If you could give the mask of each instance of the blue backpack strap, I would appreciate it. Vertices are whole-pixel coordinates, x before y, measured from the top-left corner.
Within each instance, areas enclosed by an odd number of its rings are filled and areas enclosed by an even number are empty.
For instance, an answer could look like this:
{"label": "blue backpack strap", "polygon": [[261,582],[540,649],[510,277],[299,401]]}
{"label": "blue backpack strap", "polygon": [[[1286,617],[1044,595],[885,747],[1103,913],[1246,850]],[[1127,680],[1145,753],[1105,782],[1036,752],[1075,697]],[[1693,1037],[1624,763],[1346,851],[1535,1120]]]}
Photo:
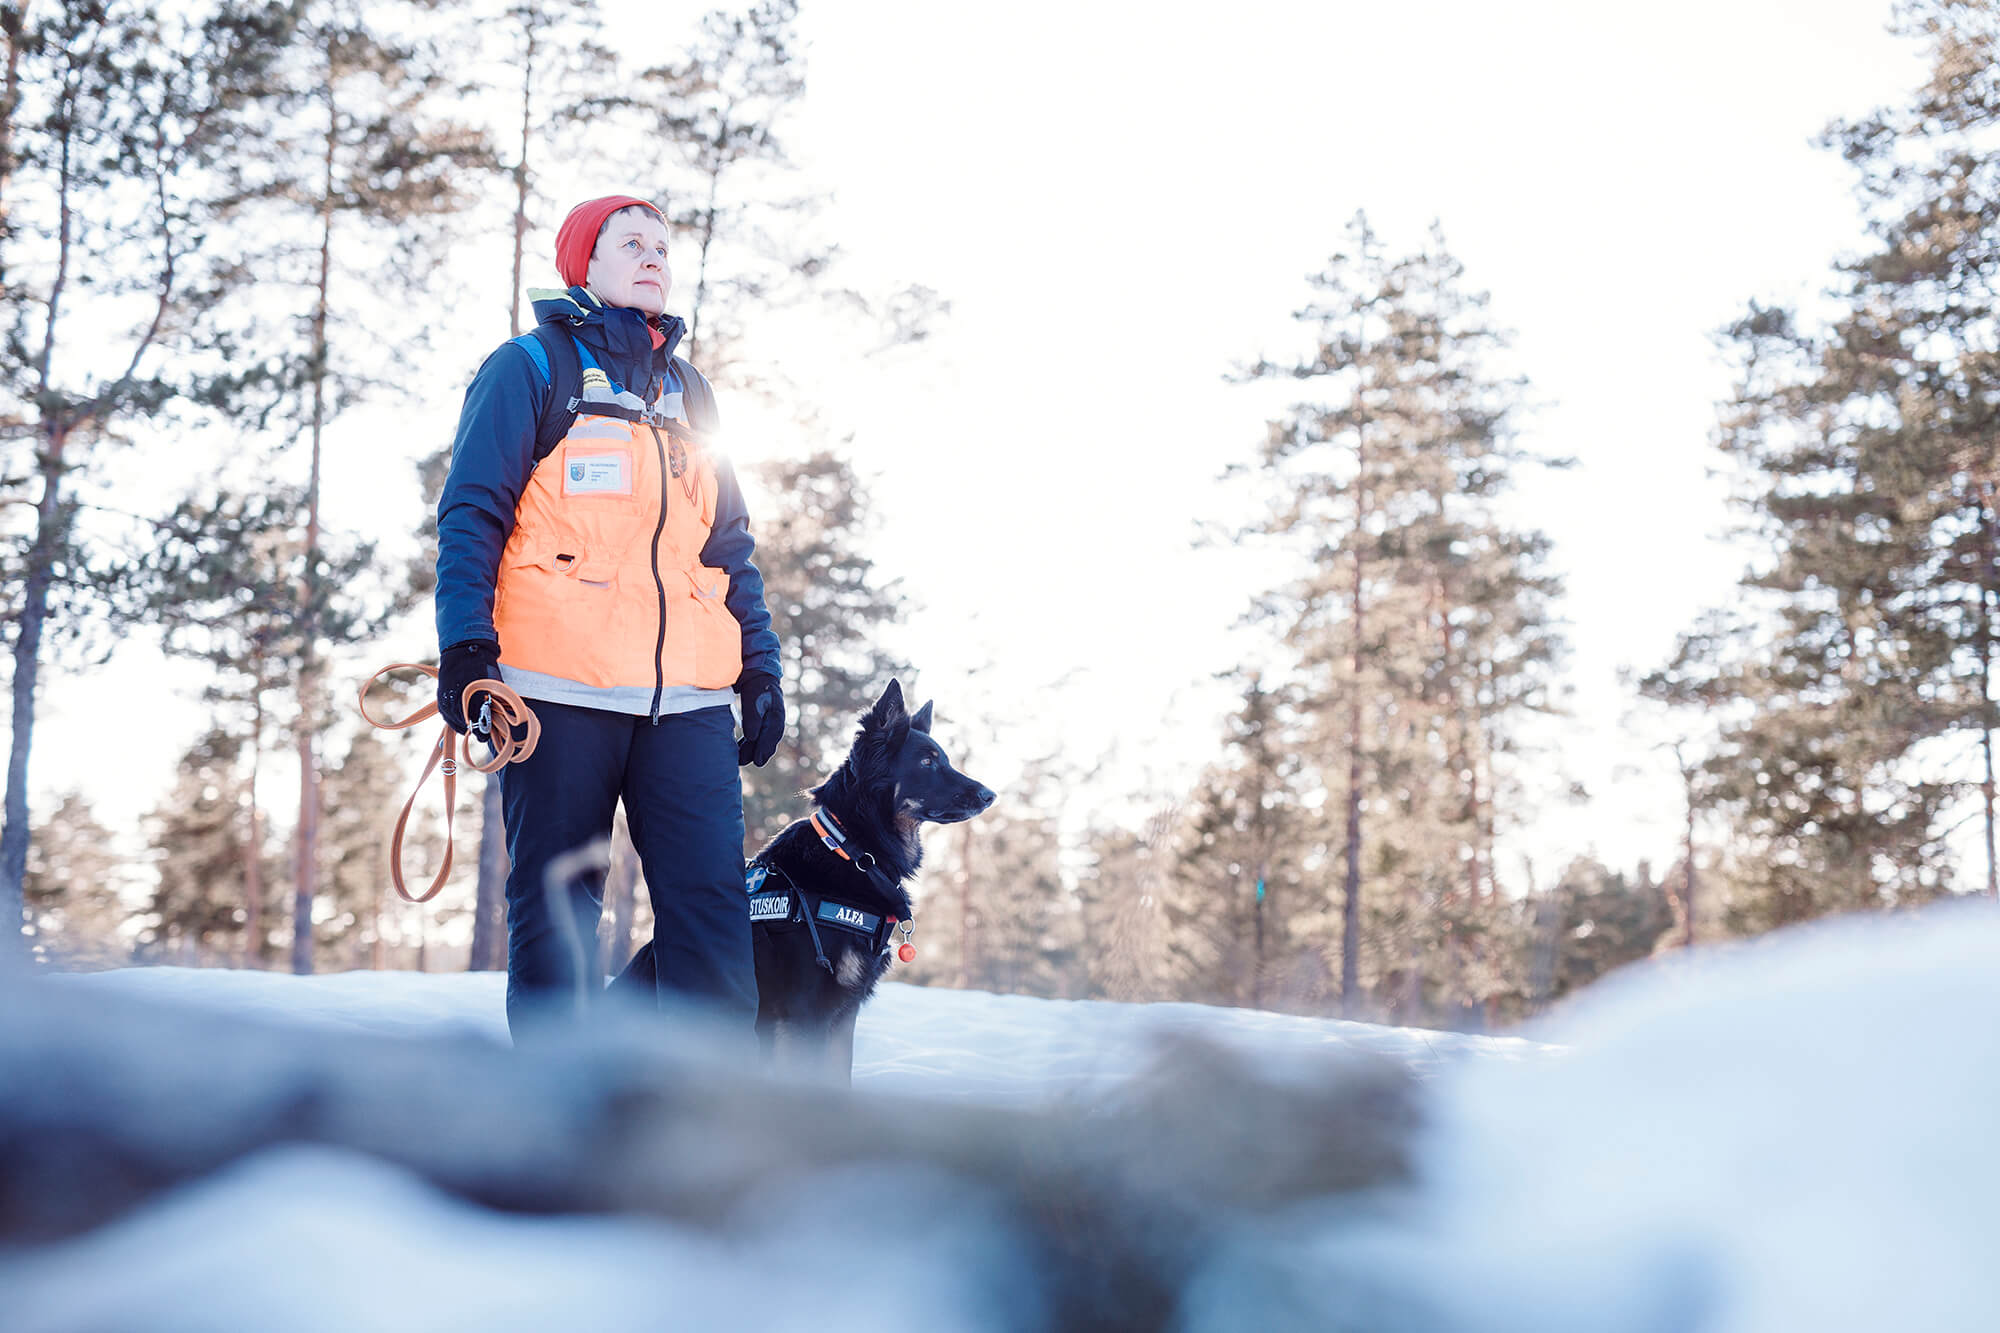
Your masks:
{"label": "blue backpack strap", "polygon": [[510,341],[524,350],[536,367],[542,382],[545,386],[551,383],[551,368],[547,351],[538,337],[531,333],[517,336]]}
{"label": "blue backpack strap", "polygon": [[567,331],[550,324],[538,324],[534,330],[512,340],[526,351],[549,387],[538,423],[534,460],[538,462],[552,451],[570,431],[576,415],[570,404],[582,394],[582,363],[577,342]]}

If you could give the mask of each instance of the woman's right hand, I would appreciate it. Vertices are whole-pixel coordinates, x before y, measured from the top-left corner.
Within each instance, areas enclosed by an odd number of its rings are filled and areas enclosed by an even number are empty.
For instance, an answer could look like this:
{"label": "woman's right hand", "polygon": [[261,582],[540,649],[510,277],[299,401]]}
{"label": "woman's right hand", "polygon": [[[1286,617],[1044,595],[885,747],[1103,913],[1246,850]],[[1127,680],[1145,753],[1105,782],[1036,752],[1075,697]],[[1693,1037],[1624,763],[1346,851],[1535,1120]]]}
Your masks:
{"label": "woman's right hand", "polygon": [[[480,679],[499,679],[499,657],[497,640],[477,639],[456,644],[441,650],[438,672],[438,713],[453,731],[462,734],[467,731],[467,719],[460,707],[465,687]],[[474,708],[485,695],[474,695]]]}

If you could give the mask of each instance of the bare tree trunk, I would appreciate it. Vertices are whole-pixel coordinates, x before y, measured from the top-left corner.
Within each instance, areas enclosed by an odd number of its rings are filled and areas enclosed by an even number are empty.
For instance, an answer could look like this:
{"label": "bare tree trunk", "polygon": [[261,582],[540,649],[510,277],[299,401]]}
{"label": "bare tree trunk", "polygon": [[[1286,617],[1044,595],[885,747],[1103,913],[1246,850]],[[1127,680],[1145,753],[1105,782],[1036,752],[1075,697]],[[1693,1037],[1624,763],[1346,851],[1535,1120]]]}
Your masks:
{"label": "bare tree trunk", "polygon": [[1685,797],[1685,816],[1683,862],[1683,887],[1670,903],[1676,914],[1680,937],[1679,944],[1682,949],[1691,949],[1695,941],[1697,873],[1695,859],[1696,795],[1694,786],[1695,770],[1684,758],[1681,745],[1677,742],[1673,747],[1683,777]]}
{"label": "bare tree trunk", "polygon": [[[12,129],[19,106],[19,63],[26,11],[26,3],[10,3],[0,7],[0,37],[6,44],[4,81],[0,81],[0,232],[4,232],[9,214],[6,204],[14,166]],[[4,274],[0,274],[0,288],[4,288]]]}
{"label": "bare tree trunk", "polygon": [[309,370],[313,385],[310,470],[307,491],[307,529],[300,591],[302,644],[297,747],[300,769],[300,802],[296,838],[295,896],[292,965],[295,974],[310,974],[313,969],[312,914],[316,895],[320,792],[316,758],[316,729],[318,722],[317,606],[319,589],[321,467],[327,376],[329,367],[327,327],[331,262],[335,160],[339,123],[330,63],[323,92],[328,110],[321,209],[322,240],[316,305],[314,310]]}
{"label": "bare tree trunk", "polygon": [[250,771],[247,791],[248,827],[243,855],[246,896],[244,936],[241,965],[246,968],[260,968],[262,963],[262,911],[264,891],[261,854],[263,832],[258,794],[263,718],[262,689],[259,685],[253,695],[253,719],[250,750]]}
{"label": "bare tree trunk", "polygon": [[60,427],[52,423],[42,461],[43,492],[37,507],[37,533],[29,561],[14,654],[10,752],[4,810],[4,829],[0,829],[0,966],[26,960],[24,882],[30,830],[27,796],[29,756],[32,742],[39,671],[39,650],[53,577],[56,552],[61,544],[66,517],[60,491],[62,438]]}
{"label": "bare tree trunk", "polygon": [[974,972],[973,912],[972,908],[973,888],[972,862],[973,840],[971,823],[967,822],[961,825],[959,874],[961,891],[960,934],[961,938],[961,963],[959,984],[961,989],[971,989]]}
{"label": "bare tree trunk", "polygon": [[501,946],[504,939],[504,889],[509,867],[505,836],[500,779],[498,773],[485,776],[482,802],[482,816],[472,941],[468,964],[470,971],[494,970],[503,965]]}
{"label": "bare tree trunk", "polygon": [[[710,171],[709,192],[699,245],[697,276],[694,300],[687,319],[686,357],[692,361],[698,357],[699,322],[707,290],[707,275],[710,256],[717,229],[717,207],[722,169],[719,163]],[[718,131],[716,148],[719,154],[727,151],[727,119],[725,115],[723,128]]]}
{"label": "bare tree trunk", "polygon": [[1259,863],[1254,909],[1254,951],[1251,993],[1251,1007],[1257,1009],[1263,1008],[1263,990],[1266,967],[1265,922],[1265,907],[1269,869],[1268,856]]}
{"label": "bare tree trunk", "polygon": [[1532,958],[1529,972],[1527,1001],[1529,1013],[1538,1013],[1546,1008],[1553,994],[1558,938],[1561,922],[1561,904],[1555,890],[1544,895],[1538,890],[1532,860],[1523,857],[1523,866],[1529,900],[1534,903],[1532,934]]}
{"label": "bare tree trunk", "polygon": [[1986,861],[1986,891],[1989,898],[2000,900],[2000,863],[1996,863],[1996,790],[1993,712],[1993,668],[1994,642],[1990,584],[2000,569],[2000,562],[1996,562],[1994,527],[1997,516],[1992,503],[1993,493],[1991,485],[1984,487],[1981,507],[1981,524],[1986,546],[1986,577],[1980,581],[1979,597],[1981,704],[1981,744],[1983,763],[1982,796]]}
{"label": "bare tree trunk", "polygon": [[[1994,743],[1992,727],[1982,727],[1981,742],[1984,767],[1982,790],[1987,877],[1986,893],[1989,898],[2000,898],[2000,872],[1996,872],[1995,795],[1996,789]],[[1990,677],[1990,667],[1981,673]]]}
{"label": "bare tree trunk", "polygon": [[[483,792],[481,828],[476,880],[472,942],[468,960],[468,971],[495,970],[504,964],[499,943],[504,937],[505,882],[509,869],[499,775],[495,774],[486,777]],[[513,264],[510,294],[510,328],[513,336],[522,334],[522,282],[529,193],[528,158],[531,145],[532,105],[532,74],[539,42],[532,19],[524,18],[524,54],[521,91],[522,109],[518,160],[513,173],[516,195],[513,235]]]}
{"label": "bare tree trunk", "polygon": [[1359,1001],[1358,968],[1360,861],[1362,846],[1362,761],[1361,752],[1363,712],[1359,696],[1361,674],[1363,667],[1361,637],[1363,622],[1363,562],[1358,546],[1354,554],[1354,586],[1351,605],[1353,642],[1352,663],[1354,696],[1350,703],[1346,741],[1349,755],[1345,845],[1345,869],[1342,914],[1340,1009],[1343,1017],[1355,1017]]}
{"label": "bare tree trunk", "polygon": [[516,208],[514,220],[513,262],[510,304],[510,324],[514,337],[522,333],[521,319],[522,277],[527,219],[526,214],[529,192],[528,167],[531,127],[532,80],[538,41],[533,19],[524,18],[523,25],[525,42],[521,89],[522,109],[519,154],[513,176],[516,189]]}
{"label": "bare tree trunk", "polygon": [[[56,561],[68,520],[61,489],[68,429],[64,416],[51,400],[52,364],[72,239],[72,140],[64,134],[60,157],[58,197],[58,256],[47,305],[47,318],[36,371],[44,447],[38,461],[44,487],[37,503],[37,527],[24,582],[21,614],[14,654],[10,752],[3,824],[0,828],[0,962],[26,960],[24,880],[30,836],[27,784],[39,675],[39,651]],[[64,91],[65,114],[73,106],[76,94],[73,81]],[[16,49],[10,41],[10,72]]]}
{"label": "bare tree trunk", "polygon": [[[1414,1026],[1419,1021],[1423,1008],[1423,985],[1424,981],[1423,952],[1417,939],[1413,936],[1408,945],[1401,1001],[1401,1022]],[[1418,919],[1419,913],[1412,912],[1413,919]]]}

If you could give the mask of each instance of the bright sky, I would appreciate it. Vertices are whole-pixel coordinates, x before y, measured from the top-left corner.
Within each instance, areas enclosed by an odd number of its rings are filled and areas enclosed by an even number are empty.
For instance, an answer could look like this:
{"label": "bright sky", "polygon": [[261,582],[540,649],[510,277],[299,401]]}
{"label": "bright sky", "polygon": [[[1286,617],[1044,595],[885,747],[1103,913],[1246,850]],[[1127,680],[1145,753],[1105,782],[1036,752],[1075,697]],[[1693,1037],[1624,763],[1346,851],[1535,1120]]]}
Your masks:
{"label": "bright sky", "polygon": [[[1214,751],[1229,692],[1211,681],[1255,646],[1230,626],[1264,577],[1239,555],[1194,546],[1198,520],[1228,518],[1217,476],[1253,449],[1272,399],[1223,381],[1234,364],[1294,351],[1293,312],[1355,211],[1365,208],[1392,251],[1415,249],[1433,218],[1516,342],[1511,366],[1533,381],[1532,447],[1580,460],[1571,473],[1526,479],[1517,520],[1549,531],[1568,584],[1573,710],[1523,779],[1545,797],[1577,779],[1596,795],[1581,811],[1547,799],[1538,822],[1509,841],[1547,878],[1565,855],[1593,846],[1616,862],[1673,856],[1681,811],[1672,762],[1629,722],[1619,668],[1655,665],[1702,607],[1725,599],[1745,556],[1717,541],[1725,520],[1709,434],[1727,383],[1711,335],[1750,298],[1808,301],[1861,234],[1847,170],[1809,141],[1829,120],[1900,99],[1922,74],[1916,48],[1887,35],[1888,0],[1692,0],[1671,10],[1590,3],[1238,4],[1182,22],[1156,6],[1026,0],[1003,8],[869,0],[807,0],[809,97],[789,139],[814,180],[835,193],[824,226],[864,281],[930,285],[953,305],[931,341],[877,365],[809,346],[785,349],[785,370],[819,390],[878,499],[877,561],[914,599],[912,620],[895,641],[938,704],[941,739],[978,739],[989,782],[1056,746],[1081,764],[1110,760],[1071,813],[1124,812],[1119,797],[1180,790]],[[107,704],[159,680],[158,662],[122,660],[109,671],[48,690],[34,760],[37,791],[83,782],[109,813],[132,816],[158,798],[192,732],[125,730],[111,771],[90,748]],[[411,432],[349,418],[328,467],[329,522],[365,529],[391,463],[449,436],[456,383]],[[747,406],[725,403],[732,450],[745,460],[785,453],[797,442]],[[378,655],[435,652],[421,634]]]}

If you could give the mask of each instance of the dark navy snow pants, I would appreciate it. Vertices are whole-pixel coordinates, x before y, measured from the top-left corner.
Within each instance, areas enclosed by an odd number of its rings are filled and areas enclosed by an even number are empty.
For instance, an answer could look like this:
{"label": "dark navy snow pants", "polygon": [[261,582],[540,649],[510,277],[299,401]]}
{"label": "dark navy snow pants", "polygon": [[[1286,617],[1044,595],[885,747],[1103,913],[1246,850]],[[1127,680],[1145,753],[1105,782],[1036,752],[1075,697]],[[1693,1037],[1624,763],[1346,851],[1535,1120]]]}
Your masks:
{"label": "dark navy snow pants", "polygon": [[[596,934],[603,903],[603,864],[549,880],[551,863],[610,834],[617,803],[622,799],[655,916],[657,983],[660,1000],[691,1000],[704,1004],[726,1021],[753,1024],[757,1003],[742,849],[744,826],[732,712],[726,705],[663,716],[657,724],[641,716],[532,700],[543,731],[533,756],[500,772],[504,819],[512,865],[507,883],[508,947],[507,1015],[514,1034],[540,1011],[570,1015],[600,994]],[[564,931],[557,913],[566,910],[576,926],[574,934]]]}

